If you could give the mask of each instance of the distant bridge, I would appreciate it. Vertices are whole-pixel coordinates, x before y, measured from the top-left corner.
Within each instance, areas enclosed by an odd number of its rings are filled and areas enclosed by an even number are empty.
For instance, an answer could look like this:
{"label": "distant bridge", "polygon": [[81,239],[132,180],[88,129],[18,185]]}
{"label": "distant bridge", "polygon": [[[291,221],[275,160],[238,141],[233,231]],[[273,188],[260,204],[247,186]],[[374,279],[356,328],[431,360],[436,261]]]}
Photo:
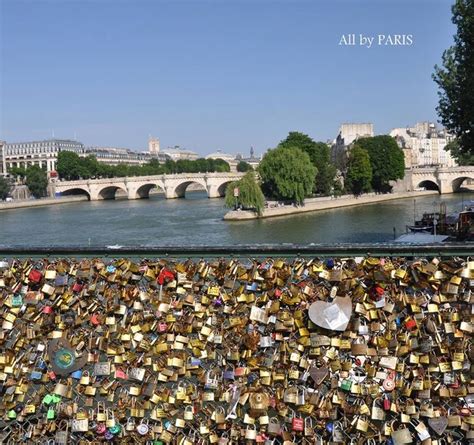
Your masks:
{"label": "distant bridge", "polygon": [[243,173],[186,173],[182,174],[173,174],[150,176],[115,178],[96,179],[69,181],[59,181],[52,184],[54,193],[60,193],[63,195],[82,194],[86,194],[91,201],[107,199],[115,199],[115,194],[119,191],[127,196],[129,200],[137,199],[148,198],[151,190],[155,188],[165,193],[166,199],[180,198],[185,196],[186,189],[192,184],[197,184],[203,187],[206,191],[209,198],[221,197],[225,195],[226,188],[228,184],[243,177]]}
{"label": "distant bridge", "polygon": [[405,170],[405,178],[396,185],[396,190],[401,190],[408,191],[423,187],[429,189],[433,189],[438,190],[440,194],[454,193],[460,190],[461,186],[465,180],[470,179],[474,181],[474,166],[462,166],[458,167],[416,167]]}

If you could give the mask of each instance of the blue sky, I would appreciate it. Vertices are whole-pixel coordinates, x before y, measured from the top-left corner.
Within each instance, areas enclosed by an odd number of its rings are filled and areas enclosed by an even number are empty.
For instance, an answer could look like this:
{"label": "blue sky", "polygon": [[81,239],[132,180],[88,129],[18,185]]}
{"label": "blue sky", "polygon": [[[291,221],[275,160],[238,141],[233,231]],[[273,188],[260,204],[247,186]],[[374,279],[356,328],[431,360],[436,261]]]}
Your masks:
{"label": "blue sky", "polygon": [[[318,140],[333,139],[341,122],[373,122],[377,133],[388,132],[392,127],[409,125],[421,120],[436,120],[437,89],[431,78],[434,64],[440,62],[442,51],[452,43],[451,0],[231,0],[157,1],[135,0],[57,0],[43,1],[1,0],[1,106],[0,137],[8,142],[50,138],[53,130],[56,137],[77,139],[88,145],[103,145],[145,149],[149,134],[160,137],[162,147],[178,145],[206,154],[219,148],[232,153],[247,152],[252,145],[258,154],[274,146],[292,130],[303,131]],[[370,48],[338,45],[342,36],[353,33],[366,35],[413,34],[412,46],[375,45]]]}

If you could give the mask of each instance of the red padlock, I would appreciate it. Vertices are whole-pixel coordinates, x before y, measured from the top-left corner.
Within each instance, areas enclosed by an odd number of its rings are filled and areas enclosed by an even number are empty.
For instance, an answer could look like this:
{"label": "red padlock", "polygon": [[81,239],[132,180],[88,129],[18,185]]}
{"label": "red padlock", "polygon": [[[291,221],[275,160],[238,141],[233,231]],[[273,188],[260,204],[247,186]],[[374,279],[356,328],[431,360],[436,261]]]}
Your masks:
{"label": "red padlock", "polygon": [[295,431],[300,432],[304,430],[304,422],[302,418],[294,417],[293,416],[292,423],[292,430]]}
{"label": "red padlock", "polygon": [[282,295],[282,291],[279,289],[275,289],[274,294],[274,296],[278,298]]}
{"label": "red padlock", "polygon": [[50,371],[49,370],[48,375],[50,379],[51,380],[55,380],[56,378],[57,377],[55,372],[54,371]]}
{"label": "red padlock", "polygon": [[98,314],[93,314],[90,318],[91,325],[92,324],[96,326],[100,324],[100,319]]}
{"label": "red padlock", "polygon": [[165,282],[174,280],[174,278],[175,278],[173,273],[165,268],[163,268],[160,272],[157,279],[157,283],[161,285],[162,286]]}
{"label": "red padlock", "polygon": [[72,292],[81,292],[83,288],[83,284],[76,282],[73,286],[72,290],[74,291]]}
{"label": "red padlock", "polygon": [[41,272],[35,269],[31,270],[28,276],[29,281],[33,282],[34,283],[38,283],[41,281],[42,277],[43,276]]}
{"label": "red padlock", "polygon": [[386,396],[385,395],[383,402],[383,409],[387,411],[390,410],[391,406],[391,400]]}
{"label": "red padlock", "polygon": [[413,319],[411,318],[405,321],[405,327],[410,330],[416,328],[417,326],[416,321]]}
{"label": "red padlock", "polygon": [[46,314],[51,314],[53,312],[53,308],[50,306],[44,306],[42,310],[43,313]]}
{"label": "red padlock", "polygon": [[125,371],[120,368],[117,368],[115,371],[115,378],[118,379],[122,379],[126,380],[128,378],[125,372]]}

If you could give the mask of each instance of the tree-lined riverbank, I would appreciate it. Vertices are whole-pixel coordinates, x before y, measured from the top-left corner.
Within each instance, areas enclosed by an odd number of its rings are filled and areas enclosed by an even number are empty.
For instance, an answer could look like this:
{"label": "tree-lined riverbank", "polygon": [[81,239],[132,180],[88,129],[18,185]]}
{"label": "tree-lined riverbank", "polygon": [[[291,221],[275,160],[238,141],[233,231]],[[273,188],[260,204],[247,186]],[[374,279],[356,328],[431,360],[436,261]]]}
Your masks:
{"label": "tree-lined riverbank", "polygon": [[287,205],[279,207],[268,207],[263,210],[262,215],[258,216],[254,211],[236,210],[229,211],[224,217],[224,220],[231,221],[235,221],[250,220],[260,218],[269,218],[283,216],[290,216],[296,214],[346,207],[350,207],[387,201],[414,197],[425,196],[432,194],[438,195],[438,191],[419,191],[417,192],[409,192],[385,194],[378,194],[372,193],[355,197],[352,195],[345,195],[337,198],[333,197],[312,198],[304,200],[304,206]]}

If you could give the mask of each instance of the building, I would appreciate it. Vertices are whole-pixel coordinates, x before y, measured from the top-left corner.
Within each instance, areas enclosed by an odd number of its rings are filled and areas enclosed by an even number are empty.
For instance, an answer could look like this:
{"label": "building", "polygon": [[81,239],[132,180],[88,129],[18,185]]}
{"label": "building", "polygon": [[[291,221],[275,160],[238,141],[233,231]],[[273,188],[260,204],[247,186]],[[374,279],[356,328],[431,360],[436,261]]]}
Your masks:
{"label": "building", "polygon": [[231,171],[236,171],[236,168],[239,161],[237,160],[235,155],[223,152],[223,151],[219,149],[219,150],[206,156],[205,159],[221,159],[225,161],[229,164]]}
{"label": "building", "polygon": [[454,138],[448,134],[444,128],[438,129],[434,123],[426,122],[421,122],[412,127],[393,128],[389,134],[396,139],[399,146],[403,149],[405,156],[405,164],[407,168],[416,167],[431,166],[452,167],[457,165],[455,160],[451,155],[449,151],[444,150],[445,146]]}
{"label": "building", "polygon": [[161,151],[162,154],[167,156],[170,159],[175,161],[180,160],[195,160],[199,158],[199,156],[196,152],[189,150],[183,149],[177,145],[173,147],[169,147]]}
{"label": "building", "polygon": [[253,147],[251,147],[250,150],[250,156],[248,157],[244,157],[240,154],[237,155],[236,158],[237,163],[241,161],[243,161],[247,163],[253,167],[255,169],[256,169],[261,161],[262,158],[256,157],[254,151]]}
{"label": "building", "polygon": [[0,175],[5,175],[7,172],[6,166],[5,151],[5,143],[4,141],[0,141]]}
{"label": "building", "polygon": [[12,167],[26,168],[30,166],[37,165],[41,167],[45,167],[48,173],[56,169],[57,156],[60,151],[80,151],[84,149],[84,145],[79,142],[71,140],[53,139],[40,141],[24,142],[6,143],[4,146],[5,165],[7,170]]}
{"label": "building", "polygon": [[360,138],[365,137],[374,137],[374,129],[372,123],[343,123],[336,138],[333,142],[331,149],[331,158],[333,163],[341,170],[345,170],[348,154],[348,152],[355,141]]}
{"label": "building", "polygon": [[148,150],[151,156],[157,156],[160,151],[160,142],[158,138],[156,138],[150,137],[148,143]]}
{"label": "building", "polygon": [[78,151],[79,156],[84,157],[91,155],[96,157],[99,162],[109,165],[115,166],[120,164],[137,165],[142,165],[147,163],[153,158],[150,154],[146,152],[143,153],[124,148],[110,147],[88,147],[79,152]]}

